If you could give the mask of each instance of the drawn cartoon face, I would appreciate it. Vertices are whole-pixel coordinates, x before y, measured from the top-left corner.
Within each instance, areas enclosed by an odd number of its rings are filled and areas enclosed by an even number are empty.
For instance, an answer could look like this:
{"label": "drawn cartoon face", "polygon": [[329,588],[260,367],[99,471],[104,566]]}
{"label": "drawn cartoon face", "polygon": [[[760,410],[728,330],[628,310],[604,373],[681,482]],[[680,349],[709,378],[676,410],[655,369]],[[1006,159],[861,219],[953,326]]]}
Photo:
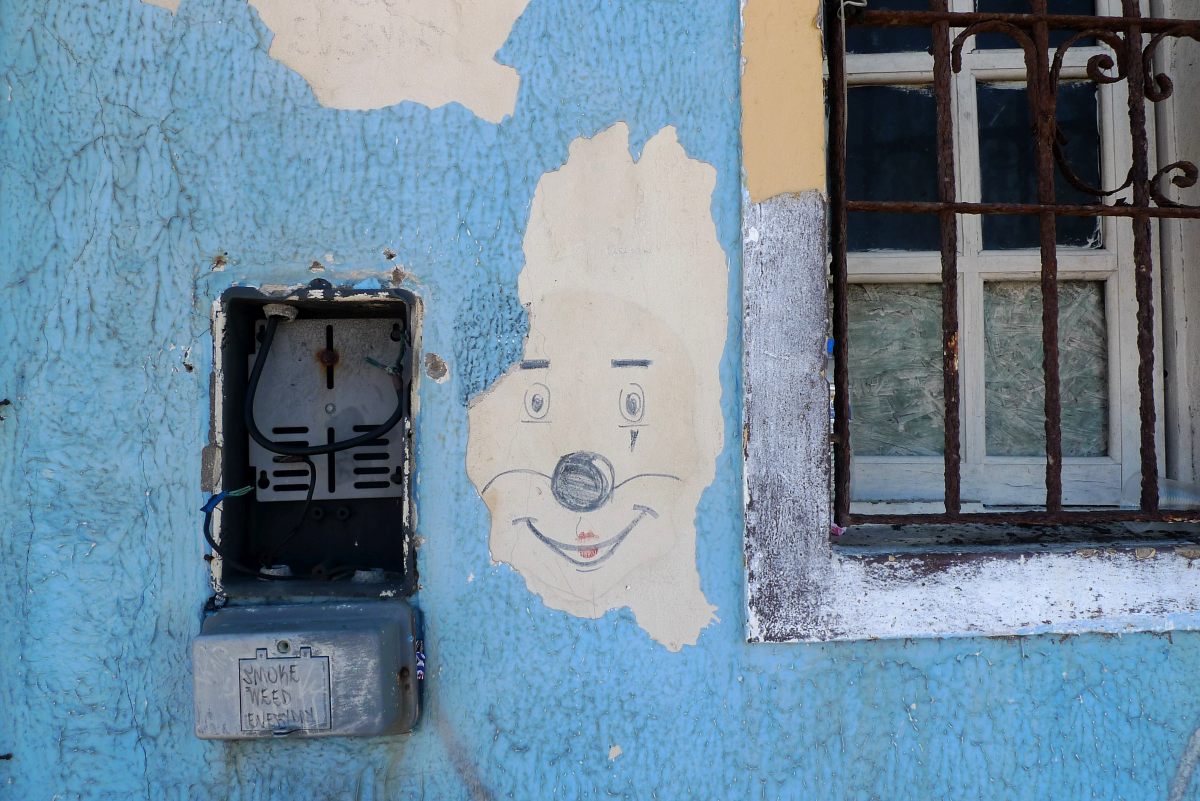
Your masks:
{"label": "drawn cartoon face", "polygon": [[693,371],[676,335],[664,329],[643,310],[618,299],[562,293],[550,297],[534,311],[526,356],[471,408],[472,437],[487,430],[508,443],[502,458],[475,457],[468,469],[493,513],[491,548],[494,559],[510,563],[533,584],[542,578],[553,590],[589,604],[621,589],[630,571],[668,555],[691,528],[698,477],[706,484],[712,469],[704,470],[695,424]]}
{"label": "drawn cartoon face", "polygon": [[566,164],[540,177],[523,243],[525,264],[518,278],[518,296],[529,311],[529,330],[521,359],[470,404],[467,470],[490,512],[491,559],[511,565],[548,607],[591,619],[623,606],[631,609],[640,627],[671,651],[695,642],[716,611],[702,593],[696,561],[696,511],[702,492],[712,482],[724,434],[719,367],[727,333],[728,267],[710,214],[716,170],[688,156],[669,126],[647,140],[637,161],[631,155],[628,127],[620,122],[592,137],[572,141]]}

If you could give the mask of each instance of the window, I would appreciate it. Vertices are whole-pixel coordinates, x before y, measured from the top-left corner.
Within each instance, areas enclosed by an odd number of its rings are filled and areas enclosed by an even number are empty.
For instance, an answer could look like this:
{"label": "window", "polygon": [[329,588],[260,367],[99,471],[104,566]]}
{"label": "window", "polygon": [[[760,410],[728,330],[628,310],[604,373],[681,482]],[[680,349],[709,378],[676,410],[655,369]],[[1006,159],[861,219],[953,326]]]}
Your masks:
{"label": "window", "polygon": [[[1159,516],[1157,489],[1165,454],[1160,285],[1155,255],[1158,218],[1200,216],[1160,196],[1168,179],[1187,176],[1189,167],[1154,169],[1152,110],[1162,85],[1139,78],[1154,60],[1157,33],[1170,32],[1177,23],[1136,17],[1137,0],[982,0],[981,0],[871,0],[867,9],[848,3],[830,19],[831,182],[836,406],[835,507],[839,523],[970,519],[972,513],[1051,523],[1065,510],[1080,519]],[[1139,334],[1139,315],[1154,315]]]}
{"label": "window", "polygon": [[[1187,266],[1200,259],[1200,226],[1193,163],[1200,152],[1200,22],[1194,0],[1121,0],[1098,7],[1041,0],[990,2],[870,0],[865,11],[847,4],[846,32],[867,31],[856,48],[884,51],[841,54],[841,0],[825,0],[824,28],[830,47],[828,92],[831,114],[829,199],[816,192],[754,197],[743,206],[745,556],[748,640],[766,642],[1200,629],[1199,536],[1194,511],[1172,510],[1169,481],[1160,500],[1154,473],[1194,483],[1200,440],[1191,407],[1200,395],[1199,298]],[[829,275],[838,305],[838,450],[851,446],[848,408],[855,380],[870,387],[855,404],[855,461],[895,459],[900,466],[874,506],[850,505],[848,459],[837,476],[839,519],[854,526],[840,539],[828,536],[829,388],[819,374],[827,328],[826,289]],[[1034,386],[1041,376],[1043,266],[1050,264],[1059,313],[1061,390],[1062,508],[1047,507],[1038,431],[1045,431]],[[1029,155],[1031,120],[1017,111],[1039,88],[1065,35],[1083,34],[1064,55],[1056,121],[1068,140],[1048,139],[1047,114],[1036,118],[1051,152]],[[1105,459],[1133,478],[1133,509],[1075,499],[1072,470]],[[878,191],[885,201],[849,193],[851,159],[844,124],[856,112],[869,120],[856,192]],[[1080,180],[1116,188],[1140,152],[1134,184],[1106,197],[1088,196],[1053,168],[1056,141]],[[1024,50],[996,46],[1012,38],[1007,24],[1044,36],[1046,48],[1032,47],[1033,71],[1025,70]],[[887,356],[850,352],[856,334],[890,346]],[[1139,149],[1126,112],[1144,109],[1148,147]],[[1121,49],[1121,69],[1093,75],[1111,42]],[[989,487],[1022,466],[1035,480],[1004,489]],[[952,41],[970,25],[991,21],[962,40],[962,66],[954,70]],[[816,112],[806,104],[783,109],[780,125]],[[899,164],[908,172],[903,179],[880,178],[876,169]],[[1056,223],[1042,258],[1042,212]],[[860,491],[882,471],[860,471],[854,489]],[[1097,19],[1045,14],[1064,10],[1109,15]],[[1012,492],[987,506],[974,494]],[[1138,325],[1137,309],[1153,309],[1153,324]],[[1137,488],[1147,463],[1149,500]],[[748,40],[747,64],[762,55]],[[1154,65],[1150,83],[1144,82],[1143,61]],[[887,419],[880,407],[907,410]]]}

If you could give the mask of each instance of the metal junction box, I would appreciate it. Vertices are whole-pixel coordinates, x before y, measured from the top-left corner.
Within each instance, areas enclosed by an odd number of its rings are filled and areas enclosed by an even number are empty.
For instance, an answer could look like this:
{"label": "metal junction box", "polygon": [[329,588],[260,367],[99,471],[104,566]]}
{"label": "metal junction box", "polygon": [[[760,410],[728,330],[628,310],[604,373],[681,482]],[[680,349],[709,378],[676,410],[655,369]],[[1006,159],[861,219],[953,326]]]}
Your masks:
{"label": "metal junction box", "polygon": [[424,668],[411,607],[401,600],[369,602],[227,607],[207,617],[193,646],[194,703],[197,737],[209,739],[240,739],[282,736],[310,737],[399,734],[413,729],[419,716],[419,684]]}
{"label": "metal junction box", "polygon": [[[371,291],[335,288],[320,280],[286,293],[266,293],[247,287],[230,288],[213,308],[214,360],[212,395],[212,436],[204,476],[211,489],[225,492],[206,523],[212,536],[214,591],[231,599],[323,597],[351,598],[407,597],[416,590],[415,552],[412,546],[413,364],[420,342],[417,297],[398,289]],[[363,573],[375,576],[371,583],[361,582]],[[269,575],[290,577],[275,582]]]}

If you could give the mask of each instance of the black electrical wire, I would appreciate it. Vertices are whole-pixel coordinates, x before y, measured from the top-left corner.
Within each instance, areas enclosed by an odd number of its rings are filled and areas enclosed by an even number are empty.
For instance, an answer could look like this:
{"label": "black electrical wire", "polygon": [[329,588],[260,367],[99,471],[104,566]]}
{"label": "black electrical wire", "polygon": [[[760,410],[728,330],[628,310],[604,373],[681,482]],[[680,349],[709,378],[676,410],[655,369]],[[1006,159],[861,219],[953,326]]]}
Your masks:
{"label": "black electrical wire", "polygon": [[[309,473],[309,483],[303,507],[295,524],[280,542],[279,542],[267,553],[264,564],[273,563],[276,556],[299,532],[308,514],[312,502],[317,480],[316,467],[312,460],[307,456],[298,458],[307,466]],[[291,460],[287,457],[276,457],[276,461]]]}
{"label": "black electrical wire", "polygon": [[[310,456],[327,454],[355,447],[379,438],[390,430],[404,417],[406,410],[406,383],[395,373],[391,373],[397,399],[396,407],[392,414],[384,423],[369,431],[349,439],[320,445],[304,446],[287,445],[270,440],[258,428],[254,420],[254,403],[258,386],[281,316],[269,316],[261,343],[250,373],[244,409],[244,420],[250,436],[261,446],[275,453],[292,456]],[[407,347],[402,339],[400,353],[395,362],[397,373]]]}
{"label": "black electrical wire", "polygon": [[[355,570],[370,568],[341,565],[334,567],[324,576],[312,575],[276,574],[268,573],[261,569],[251,568],[229,556],[216,542],[212,533],[212,513],[215,506],[226,496],[223,492],[219,497],[215,496],[204,509],[205,515],[203,529],[204,536],[212,551],[222,559],[222,564],[241,573],[261,579],[276,581],[292,581],[299,580],[332,581],[352,577]],[[315,467],[310,460],[304,459],[309,463],[312,478],[311,487],[306,500],[305,515],[315,487]],[[283,542],[276,546],[276,550],[280,547],[299,530],[298,524]]]}
{"label": "black electrical wire", "polygon": [[212,532],[212,509],[205,508],[204,535],[210,547],[222,560],[223,566],[228,566],[242,573],[264,579],[273,580],[300,580],[310,578],[305,576],[289,575],[275,575],[251,568],[228,556],[215,541]]}

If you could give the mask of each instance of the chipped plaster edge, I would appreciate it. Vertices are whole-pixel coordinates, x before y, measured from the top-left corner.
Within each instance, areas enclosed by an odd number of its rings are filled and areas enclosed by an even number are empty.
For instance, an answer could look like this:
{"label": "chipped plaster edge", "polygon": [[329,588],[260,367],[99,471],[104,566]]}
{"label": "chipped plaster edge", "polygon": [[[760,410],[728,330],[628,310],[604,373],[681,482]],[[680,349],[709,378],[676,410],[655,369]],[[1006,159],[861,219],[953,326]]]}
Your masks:
{"label": "chipped plaster edge", "polygon": [[951,561],[931,553],[900,553],[871,559],[836,551],[829,538],[828,387],[823,374],[827,313],[826,203],[818,190],[743,205],[743,430],[747,639],[751,642],[815,642],[837,640],[1098,633],[1111,634],[1200,629],[1200,569],[1191,565],[1197,549],[1127,547],[1031,553],[1008,550],[961,554]]}

